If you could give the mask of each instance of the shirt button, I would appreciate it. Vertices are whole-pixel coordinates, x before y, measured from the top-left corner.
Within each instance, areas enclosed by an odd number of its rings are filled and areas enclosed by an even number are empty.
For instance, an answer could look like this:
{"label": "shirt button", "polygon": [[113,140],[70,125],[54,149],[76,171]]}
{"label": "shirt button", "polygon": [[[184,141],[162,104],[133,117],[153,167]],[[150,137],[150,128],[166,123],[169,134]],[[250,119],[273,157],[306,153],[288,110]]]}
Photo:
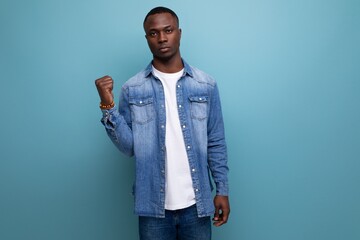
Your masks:
{"label": "shirt button", "polygon": [[192,172],[195,172],[195,169],[193,167]]}
{"label": "shirt button", "polygon": [[183,106],[179,105],[179,109],[180,108]]}
{"label": "shirt button", "polygon": [[195,189],[196,192],[198,192],[198,189]]}
{"label": "shirt button", "polygon": [[178,88],[180,88],[180,85],[177,85]]}
{"label": "shirt button", "polygon": [[199,100],[202,100],[202,98],[199,98]]}
{"label": "shirt button", "polygon": [[164,108],[164,105],[161,105],[162,108]]}
{"label": "shirt button", "polygon": [[160,191],[163,192],[163,189],[161,187]]}
{"label": "shirt button", "polygon": [[187,148],[190,149],[192,147],[188,145]]}
{"label": "shirt button", "polygon": [[164,125],[161,125],[161,128],[164,128]]}
{"label": "shirt button", "polygon": [[183,128],[186,128],[185,124],[184,126],[183,124]]}
{"label": "shirt button", "polygon": [[140,104],[142,104],[142,101],[139,101]]}

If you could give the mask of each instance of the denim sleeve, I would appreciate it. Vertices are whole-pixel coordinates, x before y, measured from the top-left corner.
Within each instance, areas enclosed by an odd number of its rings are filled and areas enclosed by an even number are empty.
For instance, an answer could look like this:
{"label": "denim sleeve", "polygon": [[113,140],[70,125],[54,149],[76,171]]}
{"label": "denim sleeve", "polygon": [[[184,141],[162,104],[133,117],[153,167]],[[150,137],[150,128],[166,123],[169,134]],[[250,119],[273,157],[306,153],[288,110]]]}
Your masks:
{"label": "denim sleeve", "polygon": [[209,114],[208,123],[208,162],[211,173],[214,181],[216,185],[216,194],[219,195],[227,196],[229,191],[228,186],[228,176],[227,155],[227,148],[225,140],[224,124],[223,121],[221,106],[218,88],[216,84],[211,93]]}
{"label": "denim sleeve", "polygon": [[101,121],[105,128],[108,135],[114,144],[120,151],[129,156],[133,156],[133,138],[131,126],[131,115],[126,89],[122,89],[120,96],[119,104],[119,108],[117,110],[116,106],[111,109],[107,110],[102,110],[103,114]]}

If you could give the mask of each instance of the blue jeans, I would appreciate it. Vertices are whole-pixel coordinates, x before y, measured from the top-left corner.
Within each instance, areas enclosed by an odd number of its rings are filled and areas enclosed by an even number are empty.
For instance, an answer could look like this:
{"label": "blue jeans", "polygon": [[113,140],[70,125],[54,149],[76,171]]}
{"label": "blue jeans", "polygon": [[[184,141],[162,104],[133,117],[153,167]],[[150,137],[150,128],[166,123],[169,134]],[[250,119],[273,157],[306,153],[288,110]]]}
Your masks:
{"label": "blue jeans", "polygon": [[168,210],[165,211],[165,218],[145,217],[139,216],[139,230],[140,240],[211,240],[211,222],[210,217],[198,217],[197,214],[196,205],[192,206],[184,209],[176,210],[172,211]]}

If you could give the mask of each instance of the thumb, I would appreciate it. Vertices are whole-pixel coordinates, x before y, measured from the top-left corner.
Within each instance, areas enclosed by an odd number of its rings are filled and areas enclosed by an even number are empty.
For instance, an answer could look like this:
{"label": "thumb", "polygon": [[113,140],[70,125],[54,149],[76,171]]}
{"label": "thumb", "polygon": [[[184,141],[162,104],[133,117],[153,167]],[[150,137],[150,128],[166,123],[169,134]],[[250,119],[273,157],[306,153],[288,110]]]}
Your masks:
{"label": "thumb", "polygon": [[219,206],[215,206],[214,220],[216,221],[219,220],[220,213],[220,209]]}

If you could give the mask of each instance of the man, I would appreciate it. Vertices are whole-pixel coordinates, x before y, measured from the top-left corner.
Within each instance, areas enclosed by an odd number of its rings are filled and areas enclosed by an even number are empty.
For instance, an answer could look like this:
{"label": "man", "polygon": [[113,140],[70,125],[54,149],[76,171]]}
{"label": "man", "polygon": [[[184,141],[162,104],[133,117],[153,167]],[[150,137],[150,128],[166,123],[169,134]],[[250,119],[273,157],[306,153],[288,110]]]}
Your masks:
{"label": "man", "polygon": [[[125,83],[122,88],[118,110],[115,106],[112,93],[113,81],[111,77],[105,76],[96,80],[96,85],[101,100],[100,107],[103,112],[102,121],[111,140],[122,152],[136,159],[136,171],[134,188],[135,212],[139,217],[139,229],[140,239],[178,239],[207,240],[211,239],[211,223],[210,216],[214,214],[213,220],[215,227],[227,223],[230,211],[228,196],[227,157],[223,122],[218,89],[214,80],[203,72],[187,64],[181,57],[179,48],[181,36],[178,17],[172,10],[164,7],[158,7],[151,10],[144,19],[143,25],[149,47],[153,55],[153,59],[146,69],[140,72]],[[214,199],[211,193],[212,185],[210,178],[210,172],[216,185],[216,195]]]}

